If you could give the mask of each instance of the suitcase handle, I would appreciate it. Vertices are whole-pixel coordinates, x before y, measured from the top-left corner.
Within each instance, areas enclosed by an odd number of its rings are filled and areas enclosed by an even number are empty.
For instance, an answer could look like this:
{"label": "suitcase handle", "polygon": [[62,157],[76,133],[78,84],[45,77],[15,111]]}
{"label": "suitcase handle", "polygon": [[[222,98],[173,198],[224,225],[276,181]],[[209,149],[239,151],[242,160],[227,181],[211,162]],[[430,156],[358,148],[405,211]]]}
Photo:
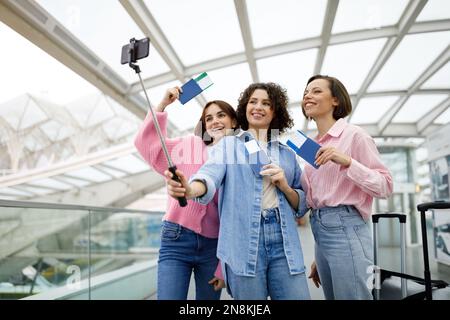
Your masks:
{"label": "suitcase handle", "polygon": [[450,207],[450,202],[445,202],[447,201],[439,200],[441,201],[437,201],[419,204],[417,206],[418,211],[423,212],[424,212],[430,209],[449,209]]}
{"label": "suitcase handle", "polygon": [[372,217],[372,222],[374,223],[378,223],[378,220],[381,218],[398,218],[401,224],[402,223],[406,223],[406,214],[402,213],[380,213],[376,214],[373,214]]}

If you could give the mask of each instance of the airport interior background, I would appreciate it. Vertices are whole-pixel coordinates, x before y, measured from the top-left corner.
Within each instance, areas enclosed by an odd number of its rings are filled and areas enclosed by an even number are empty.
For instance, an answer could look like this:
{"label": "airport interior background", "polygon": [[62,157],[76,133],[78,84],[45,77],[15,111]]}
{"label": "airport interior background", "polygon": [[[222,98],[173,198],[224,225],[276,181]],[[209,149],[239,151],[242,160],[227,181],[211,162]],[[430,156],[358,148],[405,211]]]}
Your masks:
{"label": "airport interior background", "polygon": [[[235,108],[241,91],[253,82],[277,82],[288,90],[289,106],[295,125],[282,139],[286,139],[297,129],[312,137],[317,133],[315,123],[304,118],[300,104],[307,79],[317,73],[338,77],[351,94],[353,110],[346,120],[362,127],[374,138],[382,158],[394,177],[394,191],[391,198],[374,200],[373,212],[400,212],[405,214],[406,272],[423,278],[422,237],[418,204],[438,200],[449,201],[450,138],[450,1],[446,0],[172,0],[0,0],[0,295],[0,299],[155,299],[157,266],[161,221],[166,209],[167,195],[164,179],[152,170],[135,149],[134,139],[148,111],[145,95],[136,73],[126,64],[120,64],[122,47],[132,39],[150,38],[149,56],[139,61],[144,86],[153,107],[159,102],[167,88],[180,85],[206,71],[214,84],[185,105],[175,102],[166,109],[169,121],[168,135],[174,137],[191,134],[207,101],[215,99],[225,100]],[[432,278],[450,282],[450,210],[427,211],[426,222]],[[400,270],[400,228],[397,221],[388,219],[380,222],[378,232],[381,268]],[[314,257],[314,241],[307,216],[297,221],[308,272]],[[312,299],[324,299],[322,291],[309,282]],[[188,298],[195,299],[193,283]],[[232,299],[224,292],[221,299]]]}

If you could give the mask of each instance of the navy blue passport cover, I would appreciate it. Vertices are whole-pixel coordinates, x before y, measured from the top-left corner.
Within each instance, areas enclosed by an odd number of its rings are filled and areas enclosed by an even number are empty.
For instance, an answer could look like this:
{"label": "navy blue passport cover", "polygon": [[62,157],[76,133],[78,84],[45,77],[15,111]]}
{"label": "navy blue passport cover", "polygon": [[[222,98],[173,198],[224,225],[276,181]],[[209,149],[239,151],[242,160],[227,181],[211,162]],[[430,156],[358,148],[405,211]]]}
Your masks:
{"label": "navy blue passport cover", "polygon": [[202,90],[195,80],[191,79],[182,86],[181,88],[183,92],[179,95],[179,100],[183,105],[202,92]]}
{"label": "navy blue passport cover", "polygon": [[289,140],[287,141],[287,145],[293,149],[296,153],[298,155],[306,161],[315,168],[318,169],[319,167],[314,163],[315,161],[315,157],[317,152],[321,147],[320,145],[310,138],[307,138],[305,142],[298,148],[294,143]]}

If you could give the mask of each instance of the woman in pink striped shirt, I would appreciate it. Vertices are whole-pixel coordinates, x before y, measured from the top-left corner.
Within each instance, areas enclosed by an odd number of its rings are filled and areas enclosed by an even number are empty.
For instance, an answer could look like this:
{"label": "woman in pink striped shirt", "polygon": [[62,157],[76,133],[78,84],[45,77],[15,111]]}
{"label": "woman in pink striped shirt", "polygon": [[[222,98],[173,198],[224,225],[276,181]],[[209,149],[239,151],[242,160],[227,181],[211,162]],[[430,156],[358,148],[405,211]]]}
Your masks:
{"label": "woman in pink striped shirt", "polygon": [[372,274],[369,267],[373,265],[373,248],[370,229],[368,223],[371,212],[373,197],[386,198],[391,195],[393,188],[392,176],[389,171],[382,163],[374,141],[362,128],[348,123],[344,118],[352,112],[351,100],[345,87],[337,78],[317,75],[309,79],[303,96],[302,107],[303,114],[316,122],[318,134],[315,140],[322,146],[316,154],[316,164],[321,166],[317,170],[306,163],[301,179],[302,186],[306,194],[308,207],[312,208],[311,215],[311,226],[315,240],[315,261],[312,265],[310,277],[318,288],[321,283],[326,299],[373,299],[368,284]]}
{"label": "woman in pink striped shirt", "polygon": [[[157,298],[161,300],[186,300],[192,272],[194,272],[196,287],[196,300],[205,300],[220,299],[221,290],[224,286],[223,277],[216,254],[219,223],[216,195],[208,205],[203,205],[190,200],[185,208],[181,208],[176,199],[169,197],[166,214],[163,218],[163,224],[161,234],[161,245],[159,253],[158,266]],[[195,134],[171,139],[165,137],[167,149],[178,169],[182,171],[188,176],[195,174],[207,159],[209,146],[215,144],[225,135],[233,132],[237,125],[236,111],[226,102],[219,100],[207,102],[204,108],[200,121],[195,130]],[[151,115],[148,114],[135,140],[135,145],[142,156],[154,170],[162,175],[168,167]],[[165,96],[156,109],[156,114],[162,133],[166,137],[167,114],[164,110],[179,97],[180,88],[175,87],[166,91]]]}

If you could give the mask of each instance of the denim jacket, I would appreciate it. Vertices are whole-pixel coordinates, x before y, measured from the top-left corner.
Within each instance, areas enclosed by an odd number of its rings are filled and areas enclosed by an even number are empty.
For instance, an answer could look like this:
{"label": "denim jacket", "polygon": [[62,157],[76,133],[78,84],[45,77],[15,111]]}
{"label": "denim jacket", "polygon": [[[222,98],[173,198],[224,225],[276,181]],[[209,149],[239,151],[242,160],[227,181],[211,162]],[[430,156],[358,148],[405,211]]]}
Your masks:
{"label": "denim jacket", "polygon": [[[243,139],[235,136],[228,136],[223,138],[211,151],[209,160],[191,177],[190,181],[199,180],[206,184],[207,192],[201,197],[194,200],[206,204],[212,200],[216,190],[219,190],[219,207],[220,224],[217,256],[222,262],[227,264],[236,275],[247,276],[254,276],[256,268],[260,227],[263,180],[262,176],[254,173],[250,165],[248,152],[246,151]],[[290,148],[278,141],[274,140],[268,143],[268,154],[272,161],[284,169],[285,175],[288,183],[299,195],[298,211],[294,211],[282,192],[277,188],[280,216],[280,220],[285,253],[291,274],[297,274],[305,272],[304,260],[296,224],[295,217],[302,217],[307,210],[305,194],[301,188],[300,179],[301,171],[294,153]],[[253,138],[250,133],[244,131],[243,135]]]}

